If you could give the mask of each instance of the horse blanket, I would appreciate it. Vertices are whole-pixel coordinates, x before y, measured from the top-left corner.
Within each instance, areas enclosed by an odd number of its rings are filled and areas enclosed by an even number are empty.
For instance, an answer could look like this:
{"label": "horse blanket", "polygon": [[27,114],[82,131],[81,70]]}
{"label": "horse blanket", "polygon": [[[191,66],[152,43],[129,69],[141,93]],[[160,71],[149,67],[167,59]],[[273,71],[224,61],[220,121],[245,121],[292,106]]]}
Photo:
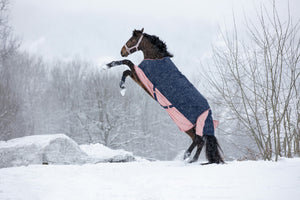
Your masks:
{"label": "horse blanket", "polygon": [[169,114],[180,130],[185,131],[189,130],[195,126],[196,134],[202,136],[203,134],[208,135],[214,135],[214,130],[218,123],[212,119],[212,113],[209,105],[207,101],[200,93],[178,69],[174,64],[169,57],[164,57],[166,58],[156,60],[144,59],[139,65],[134,67],[140,80],[153,97]]}

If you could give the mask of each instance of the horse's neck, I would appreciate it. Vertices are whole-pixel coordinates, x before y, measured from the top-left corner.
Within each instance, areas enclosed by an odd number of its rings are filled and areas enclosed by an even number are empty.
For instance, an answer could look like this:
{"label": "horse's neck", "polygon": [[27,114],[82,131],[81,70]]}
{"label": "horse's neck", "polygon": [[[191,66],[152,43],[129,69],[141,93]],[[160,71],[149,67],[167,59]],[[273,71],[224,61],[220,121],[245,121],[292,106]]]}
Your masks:
{"label": "horse's neck", "polygon": [[161,59],[166,56],[164,55],[166,54],[161,53],[154,49],[148,49],[146,50],[142,50],[142,51],[144,55],[144,59]]}

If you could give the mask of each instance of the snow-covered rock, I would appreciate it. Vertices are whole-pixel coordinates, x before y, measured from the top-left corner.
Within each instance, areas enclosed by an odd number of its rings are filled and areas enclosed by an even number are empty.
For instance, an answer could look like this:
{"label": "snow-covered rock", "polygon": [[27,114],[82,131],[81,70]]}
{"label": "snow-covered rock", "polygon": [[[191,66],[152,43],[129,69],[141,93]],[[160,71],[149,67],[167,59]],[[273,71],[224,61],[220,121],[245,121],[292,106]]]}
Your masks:
{"label": "snow-covered rock", "polygon": [[0,143],[0,168],[6,167],[17,166],[32,164],[66,164],[85,163],[89,156],[81,150],[75,141],[63,134],[56,134],[54,135],[36,135],[13,139],[6,142],[2,141]]}
{"label": "snow-covered rock", "polygon": [[132,153],[121,149],[119,150],[114,150],[107,147],[102,144],[96,143],[97,144],[81,145],[80,146],[80,147],[85,153],[89,155],[89,161],[93,163],[106,162],[128,162],[136,160]]}
{"label": "snow-covered rock", "polygon": [[53,135],[36,135],[13,139],[8,141],[0,141],[0,168],[26,165],[33,164],[83,164],[88,163],[111,162],[125,162],[134,161],[135,159],[132,153],[121,150],[113,150],[100,144],[83,145],[79,146],[74,140],[63,134],[57,134]]}

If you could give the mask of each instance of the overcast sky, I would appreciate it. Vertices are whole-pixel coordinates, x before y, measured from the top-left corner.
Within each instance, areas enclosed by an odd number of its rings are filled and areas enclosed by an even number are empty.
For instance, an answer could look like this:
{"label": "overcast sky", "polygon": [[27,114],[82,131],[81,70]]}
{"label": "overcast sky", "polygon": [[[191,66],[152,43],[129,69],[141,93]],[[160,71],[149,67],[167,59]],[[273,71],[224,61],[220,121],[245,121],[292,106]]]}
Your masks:
{"label": "overcast sky", "polygon": [[[22,48],[36,54],[41,55],[47,59],[59,58],[63,59],[82,58],[97,63],[112,59],[121,59],[120,50],[123,45],[130,37],[133,29],[144,27],[147,33],[156,35],[166,42],[170,52],[175,55],[174,59],[181,65],[187,64],[186,72],[192,72],[193,65],[203,58],[211,48],[211,44],[218,41],[219,27],[230,29],[231,27],[233,12],[237,18],[238,24],[242,25],[244,15],[251,18],[255,16],[255,9],[259,9],[263,1],[268,8],[272,6],[269,0],[184,0],[177,1],[173,0],[151,0],[145,1],[137,0],[27,0],[11,0],[11,23],[15,33],[22,41]],[[299,19],[300,0],[290,0],[290,4],[292,15]],[[277,0],[279,11],[283,16],[287,10],[287,0]],[[143,56],[139,53],[130,57],[133,61],[139,62]]]}

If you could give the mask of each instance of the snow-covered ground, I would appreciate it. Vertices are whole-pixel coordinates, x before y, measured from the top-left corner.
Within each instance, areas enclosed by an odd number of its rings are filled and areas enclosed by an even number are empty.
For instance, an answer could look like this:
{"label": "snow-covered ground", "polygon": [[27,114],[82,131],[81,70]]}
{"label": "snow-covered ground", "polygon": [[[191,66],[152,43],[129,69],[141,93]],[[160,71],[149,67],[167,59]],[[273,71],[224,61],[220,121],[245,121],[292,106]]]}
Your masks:
{"label": "snow-covered ground", "polygon": [[222,165],[208,165],[202,166],[198,163],[194,164],[186,164],[181,161],[175,161],[165,162],[157,161],[153,162],[145,161],[140,161],[124,163],[107,163],[76,165],[33,165],[18,167],[0,169],[0,200],[64,200],[68,199],[77,200],[113,200],[117,199],[124,200],[188,200],[197,199],[205,200],[209,199],[252,200],[281,200],[286,199],[297,200],[300,196],[300,158],[296,159],[284,159],[278,162],[252,161],[239,162],[235,161]]}
{"label": "snow-covered ground", "polygon": [[[275,200],[290,199],[295,200],[300,198],[300,158],[292,159],[283,159],[278,162],[252,161],[236,162],[229,162],[223,165],[200,165],[199,163],[187,164],[182,160],[182,155],[174,161],[165,162],[159,161],[151,162],[144,159],[134,157],[132,153],[121,150],[112,150],[101,144],[79,145],[66,135],[59,134],[55,135],[37,135],[18,138],[4,142],[0,140],[0,200],[64,200],[68,199],[75,200],[160,200],[211,199],[250,200],[257,199],[261,200],[268,199]],[[50,165],[41,165],[46,162]],[[121,163],[110,163],[112,162],[123,162]]]}

